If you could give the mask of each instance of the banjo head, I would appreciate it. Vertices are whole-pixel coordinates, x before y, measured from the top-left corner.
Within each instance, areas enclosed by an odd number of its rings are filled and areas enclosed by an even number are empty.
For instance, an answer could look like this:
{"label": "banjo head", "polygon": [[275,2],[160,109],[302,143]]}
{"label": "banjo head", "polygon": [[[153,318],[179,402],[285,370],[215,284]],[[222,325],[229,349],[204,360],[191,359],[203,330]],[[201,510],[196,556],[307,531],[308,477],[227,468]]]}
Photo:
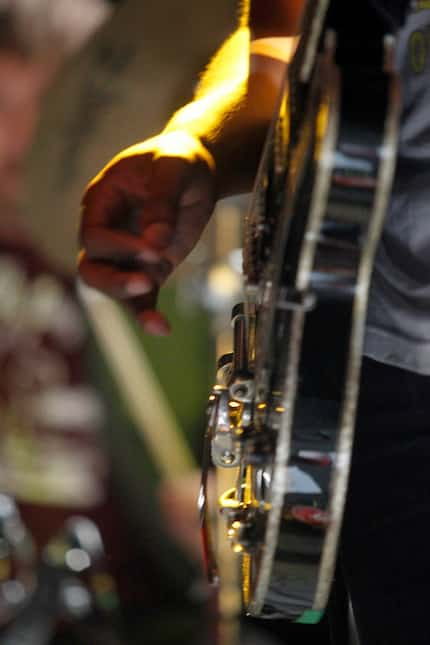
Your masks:
{"label": "banjo head", "polygon": [[[233,316],[233,353],[221,358],[218,381],[210,399],[211,458],[215,467],[237,469],[236,484],[219,496],[218,507],[226,522],[226,537],[235,552],[241,583],[243,612],[254,616],[305,623],[319,622],[327,603],[335,568],[352,451],[368,291],[376,245],[380,235],[394,171],[400,107],[396,77],[382,69],[345,70],[343,77],[334,61],[334,39],[329,31],[323,52],[318,58],[307,95],[307,106],[297,144],[288,151],[288,172],[277,162],[283,107],[293,100],[287,93],[257,185],[257,195],[248,219],[245,240],[246,302]],[[374,102],[365,119],[357,108],[367,86],[375,87]],[[273,198],[278,189],[285,193],[285,199]]]}

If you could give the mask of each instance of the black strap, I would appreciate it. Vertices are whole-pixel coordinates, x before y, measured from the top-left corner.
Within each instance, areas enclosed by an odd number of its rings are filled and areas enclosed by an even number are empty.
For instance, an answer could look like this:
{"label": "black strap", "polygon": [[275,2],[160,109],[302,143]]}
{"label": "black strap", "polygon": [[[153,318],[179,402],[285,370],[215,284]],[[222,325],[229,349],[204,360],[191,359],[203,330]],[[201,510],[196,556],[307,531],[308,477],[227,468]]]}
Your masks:
{"label": "black strap", "polygon": [[371,3],[384,19],[389,29],[395,31],[401,27],[405,21],[407,12],[411,4],[410,0],[370,0]]}
{"label": "black strap", "polygon": [[372,0],[366,2],[354,0],[353,2],[345,2],[345,0],[332,0],[330,6],[327,18],[327,27],[334,30],[337,35],[337,62],[342,66],[357,66],[372,69],[377,69],[381,67],[384,55],[383,46],[384,35],[393,31],[387,23],[380,11],[376,10]]}

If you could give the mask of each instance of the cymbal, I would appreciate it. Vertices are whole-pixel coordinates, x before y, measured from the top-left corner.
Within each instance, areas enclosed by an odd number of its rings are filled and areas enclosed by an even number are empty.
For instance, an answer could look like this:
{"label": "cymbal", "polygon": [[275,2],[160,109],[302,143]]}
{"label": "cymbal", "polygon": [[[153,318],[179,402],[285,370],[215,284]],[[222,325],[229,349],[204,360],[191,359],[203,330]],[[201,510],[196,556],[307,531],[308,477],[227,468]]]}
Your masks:
{"label": "cymbal", "polygon": [[160,131],[173,111],[189,99],[199,73],[224,39],[236,26],[238,0],[218,0],[214,3],[195,0],[185,6],[176,0],[146,3],[139,0],[128,0],[116,10],[108,21],[82,50],[65,65],[60,76],[46,95],[34,142],[26,161],[23,206],[30,231],[36,243],[56,265],[69,272],[75,271],[76,239],[79,223],[80,200],[86,184],[117,151]]}

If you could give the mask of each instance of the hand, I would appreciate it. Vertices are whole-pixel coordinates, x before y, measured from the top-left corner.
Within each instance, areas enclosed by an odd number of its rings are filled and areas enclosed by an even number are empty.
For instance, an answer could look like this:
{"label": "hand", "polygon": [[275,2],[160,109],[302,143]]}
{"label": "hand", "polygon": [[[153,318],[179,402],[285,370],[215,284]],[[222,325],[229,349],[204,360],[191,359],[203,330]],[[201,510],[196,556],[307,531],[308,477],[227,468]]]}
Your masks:
{"label": "hand", "polygon": [[171,272],[187,255],[196,244],[213,210],[216,199],[214,163],[210,154],[198,139],[184,132],[172,132],[162,134],[125,150],[115,157],[90,183],[83,197],[80,237],[79,272],[83,280],[89,285],[119,299],[131,307],[148,333],[163,335],[169,333],[169,324],[163,315],[155,309],[158,290]]}

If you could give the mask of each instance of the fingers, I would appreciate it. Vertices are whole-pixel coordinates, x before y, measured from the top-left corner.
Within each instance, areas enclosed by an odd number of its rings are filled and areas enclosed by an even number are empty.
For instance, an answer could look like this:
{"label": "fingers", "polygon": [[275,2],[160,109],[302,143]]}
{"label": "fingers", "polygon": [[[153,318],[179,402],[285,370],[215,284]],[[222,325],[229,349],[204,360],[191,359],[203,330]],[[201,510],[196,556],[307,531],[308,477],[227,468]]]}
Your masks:
{"label": "fingers", "polygon": [[95,260],[103,260],[121,263],[129,260],[153,263],[158,262],[161,256],[155,249],[150,247],[145,241],[135,235],[123,231],[100,227],[87,227],[81,233],[81,245],[90,259]]}
{"label": "fingers", "polygon": [[145,273],[143,269],[139,271],[135,270],[124,271],[119,269],[113,264],[92,261],[87,258],[86,254],[81,252],[79,262],[79,272],[83,280],[92,287],[122,301],[125,306],[129,309],[139,321],[146,332],[152,335],[164,336],[170,333],[170,326],[165,316],[155,310],[158,292],[158,284],[162,283],[170,272],[172,268],[166,263],[160,263]]}
{"label": "fingers", "polygon": [[126,299],[149,294],[154,288],[154,284],[144,273],[137,271],[122,271],[115,266],[106,263],[89,261],[86,256],[82,256],[80,261],[79,268],[80,275],[87,284],[92,287],[106,293],[114,298]]}
{"label": "fingers", "polygon": [[113,168],[90,187],[84,197],[80,241],[85,257],[80,263],[80,275],[91,285],[114,297],[125,298],[136,290],[147,291],[162,284],[173,268],[173,264],[162,253],[172,241],[175,233],[179,196],[182,189],[182,180],[178,171],[178,160],[161,160],[152,168],[151,195],[147,187],[139,195],[141,202],[137,203],[136,189],[131,179],[142,166],[136,165],[135,160],[123,160],[118,168]]}
{"label": "fingers", "polygon": [[171,330],[169,323],[163,314],[157,310],[148,309],[137,313],[137,317],[143,328],[146,333],[157,336],[167,336]]}
{"label": "fingers", "polygon": [[[175,230],[179,202],[183,189],[186,164],[183,160],[173,159],[161,159],[151,164],[137,163],[135,159],[124,159],[91,183],[82,201],[82,212],[80,232],[80,244],[91,258],[124,259],[128,255],[137,256],[142,252],[146,261],[157,261],[157,251],[165,249],[171,241]],[[155,252],[151,259],[151,250]],[[139,181],[135,182],[137,174]]]}
{"label": "fingers", "polygon": [[[82,215],[80,233],[81,251],[79,263],[80,276],[91,286],[121,300],[132,309],[148,333],[163,335],[169,332],[169,326],[164,316],[155,310],[158,289],[173,269],[188,253],[194,245],[205,225],[213,206],[212,173],[195,152],[194,158],[167,156],[160,150],[167,140],[163,138],[153,140],[154,147],[151,151],[146,145],[132,147],[113,160],[90,184],[82,200]],[[182,143],[169,135],[169,145]]]}
{"label": "fingers", "polygon": [[172,271],[173,267],[169,261],[161,257],[161,253],[154,248],[164,246],[171,239],[172,233],[171,228],[159,222],[148,227],[148,238],[153,242],[150,246],[147,239],[123,231],[100,227],[95,228],[87,227],[81,232],[81,240],[82,248],[79,260],[79,271],[83,280],[91,286],[100,290],[112,297],[123,299],[131,296],[148,294],[152,289],[160,286],[165,281]]}

